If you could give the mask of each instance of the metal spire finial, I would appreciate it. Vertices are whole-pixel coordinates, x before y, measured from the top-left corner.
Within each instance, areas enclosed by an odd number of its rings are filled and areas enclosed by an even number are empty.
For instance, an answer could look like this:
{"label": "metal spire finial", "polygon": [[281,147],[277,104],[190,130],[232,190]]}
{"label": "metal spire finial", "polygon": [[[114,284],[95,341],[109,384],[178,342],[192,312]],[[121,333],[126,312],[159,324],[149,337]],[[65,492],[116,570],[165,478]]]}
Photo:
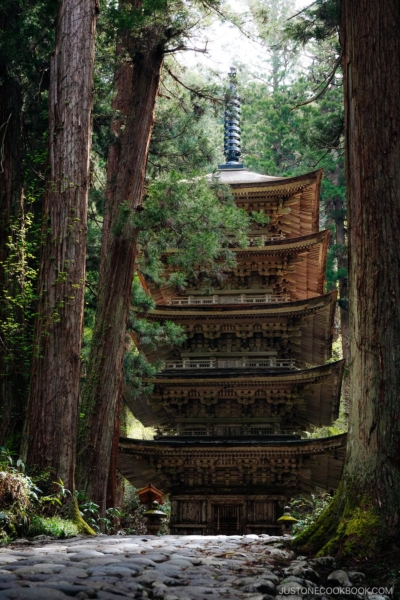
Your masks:
{"label": "metal spire finial", "polygon": [[239,160],[241,154],[240,137],[240,100],[237,93],[236,76],[236,69],[231,66],[229,76],[230,82],[227,94],[226,103],[224,125],[224,152],[226,159],[226,164],[218,165],[218,169],[241,169],[245,167]]}

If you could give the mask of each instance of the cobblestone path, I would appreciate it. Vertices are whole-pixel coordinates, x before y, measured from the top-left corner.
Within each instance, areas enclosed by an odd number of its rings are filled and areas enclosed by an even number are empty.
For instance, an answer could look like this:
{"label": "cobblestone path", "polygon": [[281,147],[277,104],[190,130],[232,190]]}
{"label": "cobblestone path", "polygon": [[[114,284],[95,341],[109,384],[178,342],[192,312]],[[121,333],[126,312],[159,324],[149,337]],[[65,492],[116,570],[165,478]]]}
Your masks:
{"label": "cobblestone path", "polygon": [[161,600],[293,600],[323,596],[316,588],[321,585],[359,585],[363,578],[362,574],[337,570],[333,559],[328,557],[307,561],[285,549],[282,538],[263,535],[242,536],[103,536],[46,543],[16,544],[0,549],[0,598],[14,599],[59,600],[71,597],[82,599],[89,598],[109,600],[121,600],[125,598]]}

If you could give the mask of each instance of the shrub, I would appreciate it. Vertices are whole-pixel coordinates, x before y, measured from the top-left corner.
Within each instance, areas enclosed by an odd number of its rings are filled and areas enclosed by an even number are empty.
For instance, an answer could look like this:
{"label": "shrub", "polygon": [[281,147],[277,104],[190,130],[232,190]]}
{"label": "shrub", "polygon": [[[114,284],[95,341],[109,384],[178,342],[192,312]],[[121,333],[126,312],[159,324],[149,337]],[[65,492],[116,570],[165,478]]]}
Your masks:
{"label": "shrub", "polygon": [[291,515],[297,519],[298,519],[298,523],[293,526],[293,535],[297,535],[311,525],[328,506],[332,499],[332,496],[326,492],[321,492],[317,494],[312,494],[310,498],[308,499],[302,497],[294,498],[289,504]]}
{"label": "shrub", "polygon": [[29,537],[33,537],[39,535],[45,535],[52,536],[63,539],[64,538],[77,536],[79,533],[77,525],[73,522],[69,520],[65,520],[58,516],[48,517],[34,516],[31,521],[26,534]]}

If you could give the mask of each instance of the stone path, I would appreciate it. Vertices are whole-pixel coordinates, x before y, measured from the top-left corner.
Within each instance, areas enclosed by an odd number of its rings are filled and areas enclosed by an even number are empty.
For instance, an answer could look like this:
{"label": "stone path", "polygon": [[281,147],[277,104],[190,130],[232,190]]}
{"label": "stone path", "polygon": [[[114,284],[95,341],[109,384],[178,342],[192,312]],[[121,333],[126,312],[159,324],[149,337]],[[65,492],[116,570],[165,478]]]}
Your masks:
{"label": "stone path", "polygon": [[282,538],[263,535],[241,536],[103,536],[46,543],[16,544],[0,549],[0,598],[23,600],[59,600],[71,597],[82,599],[91,598],[109,600],[121,600],[125,598],[161,600],[297,600],[301,598],[326,597],[317,587],[324,585],[360,585],[364,576],[359,573],[349,573],[339,570],[332,573],[336,567],[334,560],[329,557],[308,561],[285,549]]}

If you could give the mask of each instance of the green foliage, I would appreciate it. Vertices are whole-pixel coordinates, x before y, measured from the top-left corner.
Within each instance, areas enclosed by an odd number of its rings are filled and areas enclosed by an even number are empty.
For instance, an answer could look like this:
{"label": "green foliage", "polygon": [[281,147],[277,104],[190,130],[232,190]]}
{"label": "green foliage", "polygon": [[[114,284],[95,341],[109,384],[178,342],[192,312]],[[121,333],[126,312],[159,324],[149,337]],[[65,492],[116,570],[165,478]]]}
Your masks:
{"label": "green foliage", "polygon": [[[20,459],[14,460],[11,454],[5,449],[1,447],[0,452],[0,541],[7,542],[19,536],[32,537],[39,535],[47,535],[59,538],[71,537],[81,533],[89,534],[93,532],[83,521],[79,514],[79,519],[74,517],[73,502],[68,501],[71,495],[70,491],[66,489],[61,479],[57,482],[51,481],[51,471],[40,472],[34,479],[24,473],[25,465]],[[37,486],[38,480],[43,484],[44,492]],[[55,486],[56,492],[47,494]]]}
{"label": "green foliage", "polygon": [[126,481],[125,480],[124,491],[124,497],[122,509],[121,524],[121,528],[123,532],[129,535],[146,534],[146,525],[144,519],[144,512],[148,509],[140,503],[136,488]]}
{"label": "green foliage", "polygon": [[136,339],[139,341],[139,344],[149,348],[155,349],[161,345],[166,345],[173,346],[182,344],[186,338],[184,331],[184,327],[176,324],[170,321],[165,321],[161,324],[156,322],[150,322],[145,319],[136,318],[131,316],[130,325],[134,331]]}
{"label": "green foliage", "polygon": [[[132,332],[136,344],[143,348],[155,349],[162,345],[174,346],[182,344],[186,338],[183,327],[172,322],[168,321],[162,323],[147,321],[144,317],[140,318],[136,313],[132,311],[130,317],[127,330]],[[151,363],[147,360],[145,354],[141,353],[137,350],[136,345],[132,344],[131,348],[125,353],[124,362],[124,382],[128,385],[131,396],[137,397],[150,394],[153,389],[153,385],[147,381],[155,376],[162,369],[162,361],[158,361]],[[135,280],[133,288],[133,299],[138,301],[144,314],[148,309],[152,307],[153,303],[146,303],[146,298],[149,298],[142,288],[138,280]]]}
{"label": "green foliage", "polygon": [[49,517],[34,516],[31,520],[25,536],[32,537],[42,535],[50,536],[61,539],[77,536],[79,533],[78,527],[73,521],[64,519],[58,516]]}
{"label": "green foliage", "polygon": [[224,268],[233,264],[234,254],[229,247],[233,242],[243,246],[246,242],[246,231],[249,225],[249,219],[244,211],[236,207],[226,186],[220,185],[215,177],[209,180],[203,176],[192,174],[187,180],[183,180],[180,174],[173,171],[169,174],[164,175],[151,184],[141,212],[135,216],[134,224],[140,230],[139,237],[141,248],[139,267],[143,274],[159,284],[164,282],[162,275],[167,263],[171,272],[179,271],[185,275],[174,281],[185,285],[188,279],[200,278],[207,282],[223,277]]}
{"label": "green foliage", "polygon": [[105,517],[101,517],[99,509],[99,505],[90,500],[84,495],[77,492],[78,504],[81,516],[84,520],[94,532],[98,533],[102,532],[108,534],[114,533],[116,528],[116,520],[120,519],[121,513],[120,509],[114,507],[106,510]]}
{"label": "green foliage", "polygon": [[153,364],[148,361],[142,352],[140,354],[136,347],[132,346],[129,351],[126,352],[124,358],[124,383],[128,386],[130,395],[135,398],[150,395],[153,390],[154,385],[148,381],[153,379],[163,366],[161,360]]}
{"label": "green foliage", "polygon": [[21,375],[26,380],[29,376],[29,370],[33,339],[33,321],[36,296],[36,282],[38,273],[35,254],[37,250],[38,240],[37,228],[34,223],[34,217],[32,211],[9,220],[8,233],[6,244],[7,254],[4,261],[0,261],[0,267],[3,271],[6,284],[0,291],[0,333],[3,345],[6,349],[4,361],[5,366]]}
{"label": "green foliage", "polygon": [[321,41],[338,36],[340,17],[340,0],[314,0],[309,6],[302,10],[299,16],[294,21],[289,21],[286,27],[286,34],[291,38],[303,44],[305,44],[311,40]]}
{"label": "green foliage", "polygon": [[163,173],[169,173],[172,169],[185,175],[194,170],[204,169],[207,173],[212,171],[218,161],[218,152],[222,153],[222,142],[223,138],[222,125],[219,121],[224,91],[218,81],[206,74],[192,71],[187,72],[174,61],[167,59],[160,89],[161,94],[156,105],[156,120],[150,144],[147,174],[153,181]]}
{"label": "green foliage", "polygon": [[25,531],[29,523],[32,506],[38,499],[39,490],[31,478],[24,473],[25,465],[19,458],[15,461],[9,450],[0,447],[0,540],[7,541],[9,538],[16,537]]}
{"label": "green foliage", "polygon": [[[142,505],[137,494],[137,489],[125,480],[124,495],[124,499],[121,514],[121,519],[120,524],[122,533],[129,535],[145,534],[147,530],[144,515],[147,509],[147,505]],[[160,532],[161,535],[169,535],[169,530],[168,526],[171,509],[170,502],[167,501],[158,508],[167,514],[168,518],[163,521]]]}
{"label": "green foliage", "polygon": [[292,531],[294,536],[299,534],[316,521],[316,520],[328,506],[332,499],[331,495],[325,492],[322,492],[318,494],[312,494],[310,498],[299,497],[292,500],[289,504],[291,517],[292,516],[299,521],[294,526]]}

